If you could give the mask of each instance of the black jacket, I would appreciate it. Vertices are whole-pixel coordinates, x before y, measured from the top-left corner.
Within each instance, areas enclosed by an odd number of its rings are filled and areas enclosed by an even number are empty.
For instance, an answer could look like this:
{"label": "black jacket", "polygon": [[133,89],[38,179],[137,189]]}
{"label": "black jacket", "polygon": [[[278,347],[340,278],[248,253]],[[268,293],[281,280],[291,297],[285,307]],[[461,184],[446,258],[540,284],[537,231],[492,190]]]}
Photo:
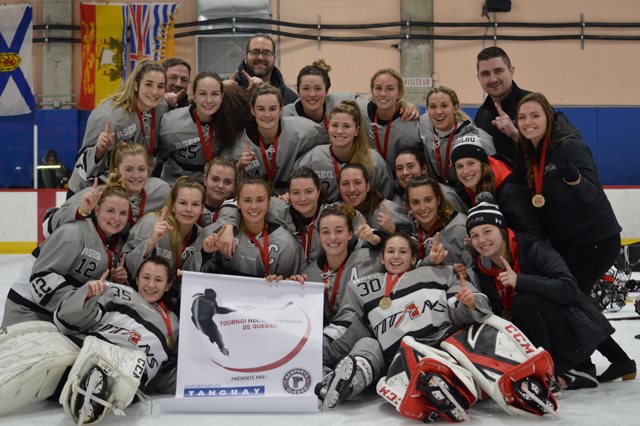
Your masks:
{"label": "black jacket", "polygon": [[[476,113],[474,120],[476,126],[484,130],[492,136],[497,153],[501,154],[511,160],[515,159],[516,151],[516,143],[498,129],[491,123],[498,115],[493,99],[488,95],[485,100]],[[513,80],[511,92],[500,102],[502,110],[513,120],[515,117],[517,105],[522,98],[531,92],[519,88]]]}
{"label": "black jacket", "polygon": [[[566,264],[558,252],[553,249],[548,243],[526,233],[515,233],[518,246],[518,260],[520,269],[517,280],[516,289],[516,294],[529,292],[545,298],[563,310],[563,316],[576,336],[579,345],[572,354],[565,354],[570,358],[581,359],[589,354],[614,331],[609,322],[586,297],[578,287],[575,279],[571,274]],[[476,264],[476,272],[479,278],[481,291],[488,297],[495,314],[500,315],[502,312],[493,277],[483,274]]]}
{"label": "black jacket", "polygon": [[[542,194],[545,199],[545,205],[538,210],[541,225],[555,248],[561,252],[573,244],[596,242],[619,234],[621,230],[610,203],[604,192],[590,149],[582,140],[578,131],[573,127],[562,113],[558,112],[555,116],[555,120],[550,143],[547,152],[543,179]],[[582,178],[577,186],[571,186],[565,183],[562,178],[568,167],[575,167]],[[516,166],[516,176],[521,177],[525,168],[524,160],[520,154]],[[531,143],[526,147],[539,161],[542,151],[542,142],[535,151]]]}
{"label": "black jacket", "polygon": [[[285,84],[284,79],[282,74],[277,67],[274,67],[271,73],[270,82],[271,85],[280,89],[283,100],[283,106],[287,105],[294,102],[298,99],[298,95],[291,89]],[[236,79],[239,84],[246,87],[247,83],[244,77],[240,73]],[[248,72],[247,70],[245,61],[243,60],[238,67],[238,69],[243,69]]]}

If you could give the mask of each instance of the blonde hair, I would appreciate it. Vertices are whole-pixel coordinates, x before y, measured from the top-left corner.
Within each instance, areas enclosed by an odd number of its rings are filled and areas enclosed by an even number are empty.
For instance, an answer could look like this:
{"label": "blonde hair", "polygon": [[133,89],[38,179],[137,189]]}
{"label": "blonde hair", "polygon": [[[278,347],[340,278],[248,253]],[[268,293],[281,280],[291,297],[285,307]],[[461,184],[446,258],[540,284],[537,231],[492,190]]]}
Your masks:
{"label": "blonde hair", "polygon": [[344,113],[350,115],[354,121],[358,131],[354,138],[349,154],[349,163],[356,163],[365,167],[371,175],[373,171],[373,158],[370,147],[370,142],[364,127],[364,121],[361,110],[356,102],[351,100],[345,100],[333,108],[329,116],[329,120],[337,113]]}
{"label": "blonde hair", "polygon": [[457,121],[464,121],[471,120],[469,116],[465,112],[460,109],[460,104],[459,99],[456,92],[452,89],[446,86],[441,86],[437,87],[432,87],[428,89],[426,94],[426,98],[427,110],[430,96],[436,93],[443,93],[449,97],[454,107],[457,109],[454,116]]}
{"label": "blonde hair", "polygon": [[405,89],[403,78],[401,74],[396,70],[392,68],[384,68],[375,72],[370,81],[370,89],[372,93],[375,79],[382,75],[389,75],[395,79],[398,85],[398,98],[396,102],[396,110],[400,105],[400,103],[403,97],[404,97]]}
{"label": "blonde hair", "polygon": [[138,95],[136,88],[136,84],[139,86],[145,74],[156,71],[162,73],[166,81],[166,71],[161,63],[152,61],[148,59],[144,59],[139,61],[125,82],[123,88],[108,99],[113,99],[113,108],[120,107],[129,112],[135,112],[136,110]]}
{"label": "blonde hair", "polygon": [[154,162],[152,158],[148,154],[144,146],[137,143],[130,143],[122,142],[115,145],[111,152],[109,160],[110,167],[109,171],[114,172],[119,174],[118,168],[125,156],[131,156],[142,155],[145,159],[150,171],[153,168]]}

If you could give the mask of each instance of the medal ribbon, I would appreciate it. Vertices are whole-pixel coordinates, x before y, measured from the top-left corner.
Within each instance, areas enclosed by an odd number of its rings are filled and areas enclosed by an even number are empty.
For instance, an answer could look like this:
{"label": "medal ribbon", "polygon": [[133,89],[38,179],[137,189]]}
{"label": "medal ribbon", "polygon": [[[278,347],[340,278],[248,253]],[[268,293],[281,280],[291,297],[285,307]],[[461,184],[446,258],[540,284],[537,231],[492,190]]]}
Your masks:
{"label": "medal ribbon", "polygon": [[424,244],[426,239],[431,237],[435,233],[438,228],[440,220],[436,220],[435,222],[425,234],[423,228],[419,223],[418,228],[418,232],[417,236],[418,240],[419,258],[420,259],[424,258],[425,254],[425,249]]}
{"label": "medal ribbon", "polygon": [[266,153],[265,145],[263,141],[261,136],[259,136],[259,141],[261,152],[262,157],[268,181],[270,181],[275,177],[276,163],[276,156],[278,148],[279,136],[280,135],[276,135],[273,144],[273,153],[270,163]]}
{"label": "medal ribbon", "polygon": [[433,128],[434,136],[434,147],[435,153],[438,163],[439,168],[443,179],[447,180],[450,162],[450,155],[452,142],[456,131],[458,126],[457,121],[452,131],[448,137],[446,149],[445,162],[443,166],[442,161],[440,150],[440,140],[435,127]]}
{"label": "medal ribbon", "polygon": [[[154,155],[155,133],[155,109],[152,109],[151,112],[150,133],[149,145],[148,152],[151,157],[155,156]],[[146,130],[144,124],[143,115],[139,108],[136,108],[136,110],[141,129],[142,136],[146,138]]]}
{"label": "medal ribbon", "polygon": [[[330,299],[329,300],[329,312],[332,312],[337,296],[338,291],[342,274],[348,257],[345,258],[339,267],[336,274],[334,281]],[[324,272],[323,277],[323,282],[328,285],[328,277],[325,277],[329,270],[327,261],[326,263],[325,261],[323,269]],[[325,295],[327,290],[325,289]]]}
{"label": "medal ribbon", "polygon": [[262,231],[262,235],[264,246],[260,245],[257,239],[253,234],[247,233],[250,240],[258,249],[260,253],[263,265],[265,272],[265,274],[269,275],[269,245],[268,232],[266,224],[265,224]]}
{"label": "medal ribbon", "polygon": [[387,273],[386,275],[385,282],[385,288],[384,297],[389,297],[392,291],[392,290],[399,281],[404,275],[405,274],[404,272],[400,274],[391,274]]}
{"label": "medal ribbon", "polygon": [[543,180],[544,170],[549,139],[545,138],[543,143],[540,163],[538,165],[534,154],[532,161],[533,165],[534,182],[535,186],[535,191],[536,195],[542,194],[542,186]]}
{"label": "medal ribbon", "polygon": [[203,127],[199,118],[197,112],[194,112],[194,116],[202,147],[203,152],[207,163],[211,161],[213,157],[213,149],[214,141],[213,126],[211,125],[208,126],[208,139],[205,139],[204,134]]}
{"label": "medal ribbon", "polygon": [[383,146],[380,145],[378,130],[378,118],[377,113],[374,117],[374,124],[373,129],[376,142],[376,147],[378,151],[382,156],[383,158],[387,159],[387,154],[388,144],[390,132],[392,125],[392,121],[389,121],[386,128],[384,137]]}
{"label": "medal ribbon", "polygon": [[[160,301],[154,304],[154,306],[161,316],[166,327],[167,331],[168,338],[167,339],[167,344],[172,338],[172,331],[173,331],[170,317],[167,309],[164,302]],[[170,347],[174,345],[168,346]]]}
{"label": "medal ribbon", "polygon": [[300,236],[302,244],[305,251],[305,255],[307,260],[309,260],[310,252],[312,244],[313,233],[318,212],[316,214],[307,228],[306,236],[303,232]]}
{"label": "medal ribbon", "polygon": [[113,238],[113,242],[110,244],[107,243],[106,238],[103,231],[96,225],[96,229],[101,240],[103,244],[108,257],[108,269],[114,267],[113,261],[114,253],[119,258],[116,248],[118,240],[117,238]]}
{"label": "medal ribbon", "polygon": [[130,203],[129,209],[128,222],[131,228],[132,227],[133,227],[136,222],[143,216],[146,203],[146,192],[143,188],[140,194],[141,194],[141,198],[139,210],[137,217],[136,217],[134,221],[133,210],[132,206]]}

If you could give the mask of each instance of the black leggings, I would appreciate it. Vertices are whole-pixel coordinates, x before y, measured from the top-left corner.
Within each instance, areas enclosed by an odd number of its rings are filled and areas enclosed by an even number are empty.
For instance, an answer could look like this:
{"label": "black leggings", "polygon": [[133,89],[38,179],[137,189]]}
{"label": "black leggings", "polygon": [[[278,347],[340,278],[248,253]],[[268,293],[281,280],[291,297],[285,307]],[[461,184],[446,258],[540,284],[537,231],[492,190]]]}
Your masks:
{"label": "black leggings", "polygon": [[512,322],[537,346],[542,347],[549,352],[554,362],[556,374],[562,374],[579,364],[583,360],[575,356],[578,343],[574,333],[563,313],[563,307],[547,298],[535,294],[522,292],[516,295],[513,301],[512,312]]}
{"label": "black leggings", "polygon": [[[595,242],[582,244],[575,244],[564,249],[561,254],[572,274],[576,278],[579,287],[583,293],[589,297],[592,289],[596,281],[605,274],[614,263],[619,254],[621,245],[620,234]],[[623,350],[611,336],[598,346],[597,350],[611,362],[623,362],[629,359],[628,355]]]}

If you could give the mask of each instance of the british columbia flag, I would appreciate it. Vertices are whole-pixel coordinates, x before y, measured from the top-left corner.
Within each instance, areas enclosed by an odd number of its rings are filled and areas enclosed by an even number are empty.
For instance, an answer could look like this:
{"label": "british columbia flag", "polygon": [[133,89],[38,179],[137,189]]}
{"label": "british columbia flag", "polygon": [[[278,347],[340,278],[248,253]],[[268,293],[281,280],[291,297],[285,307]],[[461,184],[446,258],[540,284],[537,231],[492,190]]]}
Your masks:
{"label": "british columbia flag", "polygon": [[130,66],[132,70],[137,61],[144,58],[148,58],[158,62],[173,55],[173,34],[178,4],[174,3],[163,3],[159,4],[130,4],[128,7],[128,15],[130,35],[129,50]]}

